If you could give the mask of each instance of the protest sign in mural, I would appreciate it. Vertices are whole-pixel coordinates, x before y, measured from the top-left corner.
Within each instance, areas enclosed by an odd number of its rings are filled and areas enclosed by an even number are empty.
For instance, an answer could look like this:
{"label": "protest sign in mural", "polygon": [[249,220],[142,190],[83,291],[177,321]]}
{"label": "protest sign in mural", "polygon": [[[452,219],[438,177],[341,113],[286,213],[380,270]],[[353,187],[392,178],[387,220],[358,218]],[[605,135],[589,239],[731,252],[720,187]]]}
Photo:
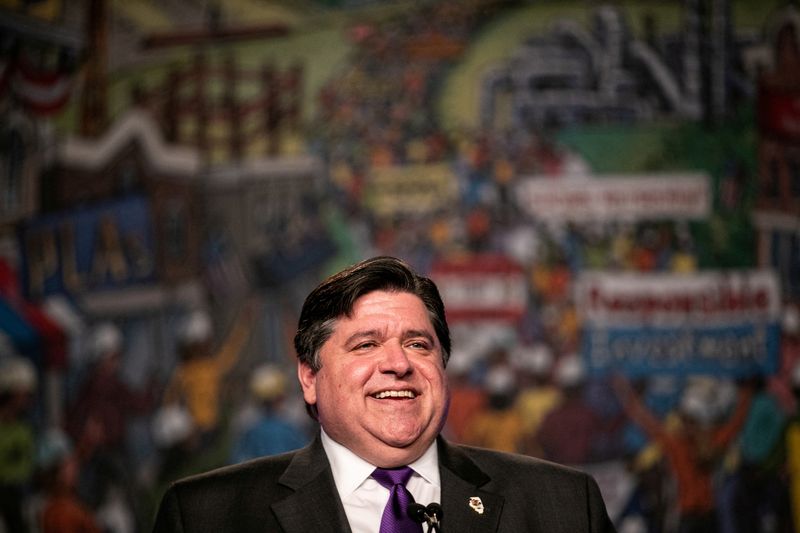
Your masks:
{"label": "protest sign in mural", "polygon": [[479,254],[466,258],[450,260],[443,259],[433,264],[430,277],[436,282],[447,309],[448,322],[456,322],[470,320],[489,320],[512,321],[518,319],[526,310],[528,294],[526,277],[522,268],[513,261],[503,255],[497,254]]}
{"label": "protest sign in mural", "polygon": [[703,174],[659,174],[640,176],[577,177],[567,179],[529,178],[520,181],[516,189],[518,205],[536,219],[584,222],[588,221],[637,220],[651,220],[681,218],[686,219],[699,219],[707,216],[710,211],[711,196],[708,177]]}
{"label": "protest sign in mural", "polygon": [[373,170],[373,175],[366,188],[366,203],[375,214],[387,216],[430,213],[453,204],[457,199],[456,178],[447,164],[420,164],[413,165],[381,167]]}
{"label": "protest sign in mural", "polygon": [[74,294],[83,291],[126,287],[155,279],[157,255],[150,202],[144,197],[132,196],[120,200],[112,201],[89,208],[72,210],[42,216],[21,227],[19,231],[23,263],[23,275],[25,292],[36,298],[63,292]]}
{"label": "protest sign in mural", "polygon": [[773,271],[708,272],[689,276],[666,274],[625,274],[589,272],[582,275],[576,285],[576,300],[583,319],[584,331],[582,351],[591,370],[599,374],[619,371],[633,375],[644,375],[656,372],[683,373],[712,373],[716,375],[742,376],[773,373],[776,369],[779,355],[779,320],[781,304],[778,283]]}

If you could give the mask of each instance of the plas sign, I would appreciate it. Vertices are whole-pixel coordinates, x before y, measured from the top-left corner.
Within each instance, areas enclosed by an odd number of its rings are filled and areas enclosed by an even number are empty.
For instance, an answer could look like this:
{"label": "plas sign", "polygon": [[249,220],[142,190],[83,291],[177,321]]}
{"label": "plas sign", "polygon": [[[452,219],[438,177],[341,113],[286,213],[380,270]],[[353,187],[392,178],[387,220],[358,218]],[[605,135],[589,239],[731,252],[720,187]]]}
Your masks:
{"label": "plas sign", "polygon": [[776,275],[771,271],[710,272],[693,275],[583,273],[576,283],[576,301],[584,329],[582,351],[591,370],[599,374],[618,371],[633,375],[643,375],[655,372],[684,373],[710,373],[742,377],[757,374],[770,374],[777,368],[779,353],[780,290]]}
{"label": "plas sign", "polygon": [[155,238],[149,201],[145,197],[133,196],[88,207],[45,215],[20,226],[19,237],[21,243],[25,293],[34,299],[57,293],[80,294],[94,291],[122,288],[155,280],[157,263]]}
{"label": "plas sign", "polygon": [[513,321],[520,318],[525,312],[528,292],[526,276],[523,269],[510,259],[502,255],[486,254],[439,261],[433,264],[430,275],[437,285],[446,308],[448,321],[489,320]]}

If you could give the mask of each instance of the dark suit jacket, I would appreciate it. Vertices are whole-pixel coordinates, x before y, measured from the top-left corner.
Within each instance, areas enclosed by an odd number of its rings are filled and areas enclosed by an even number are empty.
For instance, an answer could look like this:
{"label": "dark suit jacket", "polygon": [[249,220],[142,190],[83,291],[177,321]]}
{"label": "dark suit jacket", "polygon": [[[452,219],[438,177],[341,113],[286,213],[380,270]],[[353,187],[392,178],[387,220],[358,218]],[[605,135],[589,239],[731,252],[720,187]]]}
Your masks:
{"label": "dark suit jacket", "polygon": [[[344,509],[336,491],[331,469],[319,437],[302,450],[275,456],[262,458],[191,477],[174,483],[163,497],[153,533],[182,532],[234,532],[335,533],[350,532]],[[443,507],[442,530],[447,533],[528,532],[537,533],[614,533],[596,483],[585,473],[529,457],[451,444],[440,438],[438,442]],[[482,515],[469,506],[470,497],[479,497],[485,507]]]}

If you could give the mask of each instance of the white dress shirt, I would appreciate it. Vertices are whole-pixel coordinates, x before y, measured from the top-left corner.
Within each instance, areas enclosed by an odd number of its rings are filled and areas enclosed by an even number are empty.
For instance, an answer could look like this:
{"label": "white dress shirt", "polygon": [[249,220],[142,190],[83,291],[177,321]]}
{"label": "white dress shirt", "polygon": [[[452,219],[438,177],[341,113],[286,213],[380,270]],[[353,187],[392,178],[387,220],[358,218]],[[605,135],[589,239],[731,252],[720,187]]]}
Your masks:
{"label": "white dress shirt", "polygon": [[[388,501],[390,492],[370,476],[376,467],[332,439],[322,430],[321,440],[331,466],[335,483],[351,529],[353,533],[378,533],[383,512]],[[428,449],[420,458],[409,465],[414,471],[406,486],[416,502],[426,505],[432,502],[440,502],[441,486],[438,465],[438,451],[435,440]]]}

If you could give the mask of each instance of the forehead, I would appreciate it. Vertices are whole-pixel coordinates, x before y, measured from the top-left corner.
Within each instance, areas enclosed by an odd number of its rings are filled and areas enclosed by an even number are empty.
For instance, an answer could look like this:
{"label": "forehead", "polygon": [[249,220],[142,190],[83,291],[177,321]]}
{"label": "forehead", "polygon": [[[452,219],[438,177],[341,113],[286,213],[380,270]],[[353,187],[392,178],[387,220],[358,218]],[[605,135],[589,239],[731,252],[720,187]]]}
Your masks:
{"label": "forehead", "polygon": [[379,290],[367,293],[356,300],[349,316],[341,317],[337,322],[337,326],[346,324],[350,326],[369,321],[385,322],[389,324],[405,324],[412,323],[417,327],[425,326],[432,329],[432,324],[426,307],[421,299],[416,295],[406,292],[400,292]]}

